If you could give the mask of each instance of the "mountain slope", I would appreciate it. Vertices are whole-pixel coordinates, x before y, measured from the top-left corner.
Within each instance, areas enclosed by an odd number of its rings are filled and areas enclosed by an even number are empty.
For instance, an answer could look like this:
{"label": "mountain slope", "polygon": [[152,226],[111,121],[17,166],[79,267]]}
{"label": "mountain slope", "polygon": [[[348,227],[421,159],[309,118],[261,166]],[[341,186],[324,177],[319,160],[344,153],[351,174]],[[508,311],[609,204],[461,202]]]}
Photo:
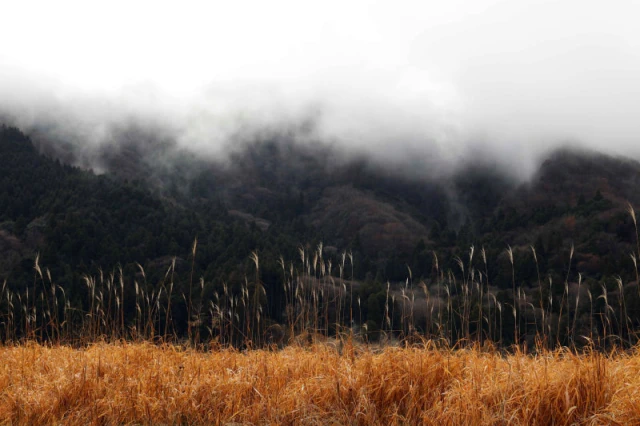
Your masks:
{"label": "mountain slope", "polygon": [[[385,280],[404,280],[409,265],[416,278],[429,277],[433,270],[433,250],[441,254],[442,267],[456,268],[454,256],[463,256],[470,245],[485,246],[489,255],[497,259],[509,244],[523,257],[518,279],[531,280],[530,244],[537,249],[542,273],[560,274],[567,268],[567,252],[573,243],[576,252],[572,269],[597,277],[630,272],[628,255],[635,243],[635,230],[627,211],[626,200],[639,205],[640,163],[576,150],[561,150],[548,157],[531,181],[518,185],[492,165],[464,165],[451,176],[434,179],[407,176],[361,157],[342,158],[337,150],[321,144],[301,144],[287,136],[268,136],[240,146],[224,161],[178,149],[174,143],[141,131],[131,131],[110,151],[103,147],[96,159],[106,174],[98,176],[39,154],[28,138],[16,129],[3,127],[0,140],[3,161],[0,167],[0,249],[3,255],[1,277],[30,276],[35,252],[40,250],[43,262],[56,270],[63,282],[79,282],[78,273],[99,265],[107,268],[119,263],[133,271],[135,264],[164,266],[171,255],[187,262],[194,238],[198,237],[199,251],[194,267],[209,280],[221,280],[233,271],[237,280],[247,271],[247,255],[257,248],[264,257],[269,279],[278,280],[277,258],[281,255],[294,260],[300,245],[314,246],[321,240],[328,251],[352,250],[357,260],[355,274],[363,279],[367,273]],[[500,261],[490,271],[497,285],[509,286],[509,277]],[[45,148],[44,138],[38,144],[43,152],[56,153],[56,147]]]}

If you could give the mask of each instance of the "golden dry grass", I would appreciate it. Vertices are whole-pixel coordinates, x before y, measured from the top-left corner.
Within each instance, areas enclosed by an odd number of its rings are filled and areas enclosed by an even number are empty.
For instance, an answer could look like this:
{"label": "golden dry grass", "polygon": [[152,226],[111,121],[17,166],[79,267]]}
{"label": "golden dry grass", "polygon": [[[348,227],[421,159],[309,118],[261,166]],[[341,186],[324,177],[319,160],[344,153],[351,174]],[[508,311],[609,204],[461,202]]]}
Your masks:
{"label": "golden dry grass", "polygon": [[430,348],[386,348],[378,351],[346,345],[341,352],[329,345],[317,345],[310,348],[288,347],[280,351],[259,350],[244,352],[229,350],[202,352],[170,346],[128,343],[124,344],[96,344],[81,350],[68,347],[47,347],[35,344],[0,347],[0,421],[4,424],[407,424],[468,425],[499,424],[527,425],[538,424],[640,424],[640,354],[622,353],[611,355],[592,353],[577,355],[567,352],[555,352],[542,355],[504,355],[476,350],[447,351]]}

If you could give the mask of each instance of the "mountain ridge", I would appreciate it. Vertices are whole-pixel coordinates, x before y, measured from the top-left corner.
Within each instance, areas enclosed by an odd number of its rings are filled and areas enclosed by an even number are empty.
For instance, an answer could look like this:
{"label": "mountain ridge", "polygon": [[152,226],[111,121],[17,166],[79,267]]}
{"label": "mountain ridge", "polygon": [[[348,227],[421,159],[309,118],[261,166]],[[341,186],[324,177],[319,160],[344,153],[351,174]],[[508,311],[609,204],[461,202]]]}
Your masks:
{"label": "mountain ridge", "polygon": [[[19,144],[26,161],[54,172],[49,181],[70,173],[77,181],[109,190],[106,194],[131,191],[159,212],[156,217],[171,211],[177,222],[183,214],[198,223],[215,209],[215,219],[226,227],[241,225],[251,231],[276,237],[287,233],[291,252],[307,238],[344,249],[356,248],[366,260],[365,267],[384,272],[389,259],[409,259],[416,251],[437,250],[454,253],[462,246],[473,244],[524,246],[542,238],[546,245],[558,246],[557,242],[549,243],[551,234],[561,235],[564,246],[573,242],[579,247],[594,251],[593,238],[574,229],[593,225],[609,238],[628,245],[629,220],[623,217],[627,202],[640,204],[640,194],[635,189],[640,181],[640,163],[633,160],[608,156],[590,151],[564,149],[551,153],[528,183],[517,183],[493,166],[480,164],[467,166],[449,177],[430,179],[404,175],[400,172],[381,167],[363,157],[336,161],[339,154],[327,146],[296,144],[294,140],[271,137],[245,145],[224,162],[211,160],[180,149],[166,140],[146,146],[153,134],[131,133],[100,161],[105,168],[100,175],[70,167],[51,157],[56,148],[43,149],[42,139],[38,144],[41,155],[23,132],[4,126],[3,131],[3,157]],[[26,228],[38,228],[33,220],[44,221],[51,210],[64,209],[51,200],[52,206],[45,206],[46,200],[55,198],[55,193],[42,197],[26,183],[25,191],[40,203],[38,215],[27,214],[23,219],[7,211],[28,207],[14,207],[21,202],[12,197],[11,182],[5,182],[5,193],[4,245],[25,247],[35,251],[40,244],[27,243]],[[181,235],[181,243],[167,245],[162,255],[172,255],[169,248],[187,251],[187,242],[208,227],[197,225],[189,238]],[[74,194],[83,191],[73,187],[67,201],[72,207],[81,201]],[[18,171],[5,169],[3,173],[13,180]],[[113,216],[127,223],[126,213]],[[42,241],[45,236],[32,236],[30,241]],[[9,139],[16,139],[13,148],[5,142]],[[150,261],[153,257],[142,257],[135,261]],[[142,225],[139,235],[147,234]]]}

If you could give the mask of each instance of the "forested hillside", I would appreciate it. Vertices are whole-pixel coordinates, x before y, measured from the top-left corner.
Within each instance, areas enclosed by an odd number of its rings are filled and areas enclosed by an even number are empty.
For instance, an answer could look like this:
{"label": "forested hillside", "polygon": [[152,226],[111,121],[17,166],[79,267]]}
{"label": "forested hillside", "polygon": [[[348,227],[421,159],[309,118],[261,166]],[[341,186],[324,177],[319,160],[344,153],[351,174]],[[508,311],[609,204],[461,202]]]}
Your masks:
{"label": "forested hillside", "polygon": [[[201,306],[215,294],[243,292],[253,280],[256,261],[249,258],[253,251],[260,258],[259,280],[264,289],[264,306],[270,321],[284,322],[287,313],[286,274],[290,267],[311,275],[332,277],[334,286],[353,292],[351,310],[358,309],[357,321],[373,332],[383,327],[391,293],[423,285],[426,292],[415,295],[422,317],[430,306],[425,296],[444,273],[471,282],[480,275],[480,286],[493,290],[494,303],[513,301],[512,288],[522,288],[525,302],[550,312],[560,307],[547,300],[574,297],[585,287],[593,299],[606,288],[613,300],[621,300],[619,288],[626,294],[625,305],[631,321],[640,322],[633,256],[637,258],[636,231],[627,203],[640,204],[640,163],[593,153],[564,150],[552,154],[528,183],[516,183],[490,164],[469,165],[448,176],[433,178],[403,175],[363,158],[340,159],[329,147],[298,144],[287,138],[268,137],[245,145],[224,162],[182,151],[166,141],[153,145],[153,138],[131,135],[111,151],[103,150],[100,174],[66,164],[57,157],[55,147],[38,142],[39,150],[19,129],[3,126],[0,133],[0,280],[17,295],[34,288],[36,261],[74,304],[89,309],[90,299],[85,277],[113,274],[123,277],[126,317],[133,317],[138,283],[158,284],[170,272],[175,275],[173,320],[185,325],[192,296]],[[462,288],[453,286],[451,296],[462,296]],[[480,321],[466,328],[471,333]],[[541,282],[549,283],[542,292]]]}

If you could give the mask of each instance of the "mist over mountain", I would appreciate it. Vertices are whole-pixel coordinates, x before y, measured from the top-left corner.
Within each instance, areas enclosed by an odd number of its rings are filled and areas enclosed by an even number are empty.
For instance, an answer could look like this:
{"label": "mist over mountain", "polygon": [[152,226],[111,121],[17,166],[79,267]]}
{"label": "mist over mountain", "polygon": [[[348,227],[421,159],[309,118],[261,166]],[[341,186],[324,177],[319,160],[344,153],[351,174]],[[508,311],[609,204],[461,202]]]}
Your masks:
{"label": "mist over mountain", "polygon": [[[73,147],[52,139],[42,129],[30,155],[42,155],[69,165],[94,164],[87,177],[97,172],[115,187],[133,184],[160,202],[177,208],[176,215],[214,202],[225,221],[244,223],[265,232],[275,226],[301,226],[310,232],[311,237],[337,249],[344,249],[356,244],[375,269],[394,256],[405,256],[421,244],[437,249],[484,240],[500,240],[504,244],[515,244],[545,233],[544,229],[534,228],[575,213],[576,205],[597,196],[607,200],[607,210],[624,207],[627,202],[640,203],[635,187],[638,181],[638,163],[633,160],[606,156],[592,151],[565,149],[553,152],[529,181],[520,182],[490,163],[469,163],[446,174],[436,175],[392,167],[365,156],[345,156],[339,148],[320,143],[298,143],[294,134],[275,133],[242,143],[224,159],[196,155],[165,136],[139,126],[131,126],[113,133],[109,145],[91,152],[91,157],[80,157]],[[291,235],[296,244],[304,244],[303,236]],[[196,235],[199,231],[186,229]],[[31,221],[39,216],[31,214]]]}
{"label": "mist over mountain", "polygon": [[[258,255],[271,321],[281,321],[284,263],[311,276],[311,268],[334,268],[332,278],[348,279],[364,302],[364,320],[379,328],[386,283],[432,283],[436,275],[484,273],[485,283],[495,290],[494,303],[517,303],[508,290],[517,283],[525,294],[540,280],[567,283],[580,277],[594,293],[618,278],[626,284],[615,291],[637,293],[637,231],[632,209],[640,204],[640,133],[636,117],[640,104],[640,31],[635,18],[640,14],[637,2],[621,1],[614,6],[594,1],[538,2],[473,1],[379,3],[364,1],[307,4],[286,0],[271,2],[112,2],[102,5],[63,0],[59,2],[15,2],[2,8],[0,62],[0,280],[26,296],[25,283],[33,282],[34,263],[40,262],[70,296],[87,301],[82,275],[122,269],[121,275],[141,283],[140,266],[148,271],[144,279],[159,284],[169,269],[178,273],[176,297],[192,287],[185,277],[202,277],[204,293],[244,289],[251,266],[250,253]],[[348,256],[352,270],[335,274]]]}
{"label": "mist over mountain", "polygon": [[[271,320],[279,322],[283,307],[281,259],[293,265],[299,262],[299,250],[314,253],[336,266],[347,252],[354,266],[347,276],[356,283],[356,296],[369,302],[363,316],[375,331],[385,298],[383,282],[402,283],[409,276],[417,282],[431,283],[437,270],[456,272],[457,262],[477,246],[491,262],[480,268],[503,299],[514,279],[526,292],[542,276],[556,282],[577,274],[594,288],[619,276],[629,285],[628,306],[635,306],[634,267],[628,254],[634,251],[636,232],[626,203],[640,204],[637,186],[640,181],[640,162],[584,150],[566,149],[553,152],[528,181],[520,182],[489,163],[471,163],[446,175],[434,176],[397,170],[367,157],[344,156],[330,145],[297,143],[291,134],[273,134],[241,144],[224,161],[197,155],[152,132],[130,126],[104,150],[92,151],[91,164],[101,164],[99,171],[74,167],[65,161],[78,164],[77,157],[41,132],[38,145],[16,128],[3,126],[0,135],[0,277],[15,292],[32,280],[35,259],[77,303],[84,303],[83,276],[112,268],[137,281],[140,265],[147,271],[144,279],[156,284],[171,269],[182,278],[175,284],[178,295],[187,293],[189,271],[202,279],[204,293],[213,294],[224,286],[240,289],[252,267],[247,253],[259,253],[261,278],[265,286]],[[504,251],[513,247],[515,277]],[[535,249],[538,259],[534,265],[530,247]],[[177,309],[176,319],[187,314]],[[192,254],[197,239],[197,254]]]}
{"label": "mist over mountain", "polygon": [[[321,143],[340,148],[338,157],[363,155],[393,168],[442,175],[480,158],[499,166],[520,181],[530,178],[546,154],[565,144],[639,159],[638,131],[634,112],[638,109],[639,33],[633,17],[639,13],[637,3],[623,0],[615,9],[596,2],[567,1],[559,5],[530,0],[516,3],[486,1],[406,2],[399,6],[357,1],[348,6],[335,2],[303,6],[291,1],[277,1],[267,7],[256,2],[229,4],[190,1],[180,7],[115,1],[108,7],[93,7],[65,1],[58,5],[15,3],[4,12],[14,18],[0,29],[1,38],[15,41],[0,48],[0,112],[4,121],[27,131],[37,143],[39,132],[64,143],[79,165],[100,171],[101,151],[116,150],[130,128],[154,129],[155,139],[169,141],[197,156],[226,157],[238,145],[271,134],[294,133],[296,143]],[[30,7],[40,10],[34,19]]]}

